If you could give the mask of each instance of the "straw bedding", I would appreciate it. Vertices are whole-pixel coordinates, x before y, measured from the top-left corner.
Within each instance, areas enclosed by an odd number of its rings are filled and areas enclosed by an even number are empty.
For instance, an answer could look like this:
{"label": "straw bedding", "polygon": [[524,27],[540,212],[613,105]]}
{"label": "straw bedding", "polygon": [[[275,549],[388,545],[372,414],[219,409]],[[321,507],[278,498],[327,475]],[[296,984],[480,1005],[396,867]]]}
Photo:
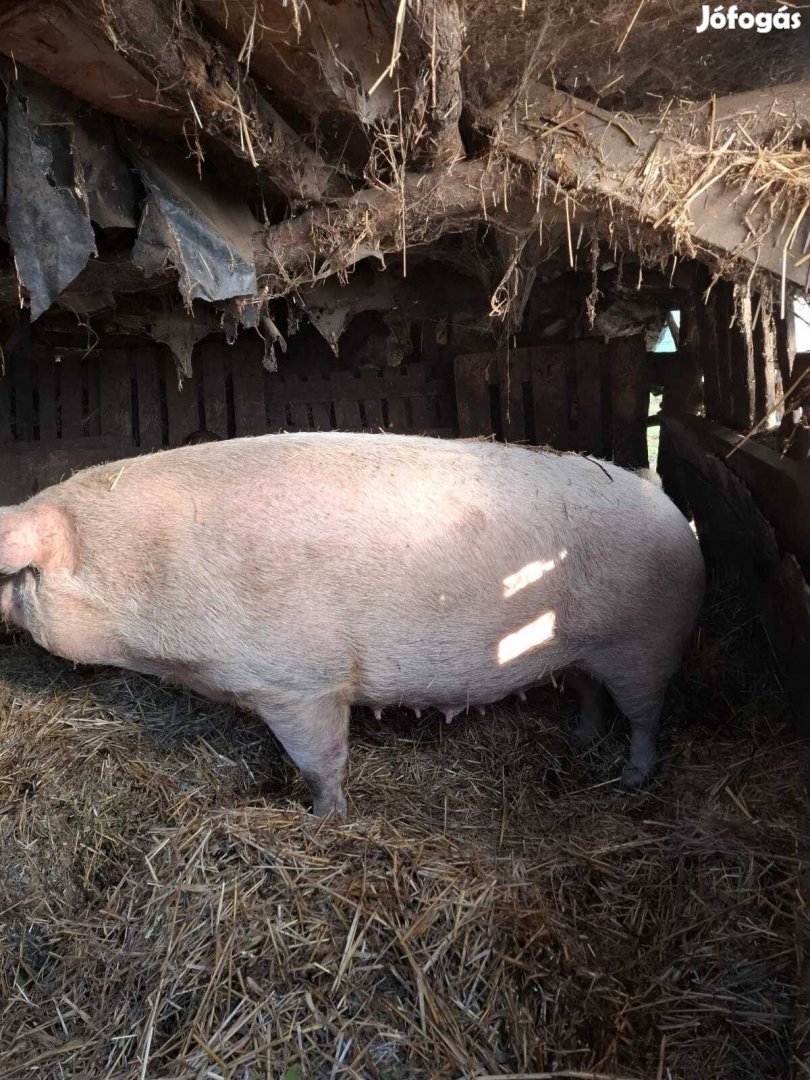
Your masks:
{"label": "straw bedding", "polygon": [[766,638],[738,601],[725,595],[710,602],[701,636],[670,694],[661,768],[650,788],[628,795],[614,783],[627,749],[622,721],[594,750],[575,752],[565,731],[574,705],[553,691],[445,726],[436,716],[355,717],[348,799],[353,817],[346,823],[316,821],[302,810],[303,784],[259,722],[127,673],[71,668],[27,643],[0,641],[0,1077],[95,1078],[401,1078],[526,1076],[658,1078],[676,1080],[806,1076],[808,900],[806,794],[800,747],[791,737]]}

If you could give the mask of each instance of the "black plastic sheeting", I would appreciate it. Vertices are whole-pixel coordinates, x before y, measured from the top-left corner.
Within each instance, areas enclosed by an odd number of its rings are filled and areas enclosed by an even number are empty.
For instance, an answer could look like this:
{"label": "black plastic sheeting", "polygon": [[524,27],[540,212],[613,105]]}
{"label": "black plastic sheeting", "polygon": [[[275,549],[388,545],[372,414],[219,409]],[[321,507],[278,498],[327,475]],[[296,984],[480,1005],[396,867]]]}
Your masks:
{"label": "black plastic sheeting", "polygon": [[138,224],[138,208],[143,194],[131,167],[118,147],[114,127],[108,118],[97,110],[78,117],[74,129],[75,145],[81,164],[91,220],[102,228],[136,228]]}
{"label": "black plastic sheeting", "polygon": [[[132,253],[133,262],[148,275],[172,265],[178,272],[180,291],[188,308],[196,298],[212,302],[256,295],[257,283],[251,242],[258,224],[244,201],[201,180],[173,147],[145,142],[132,143],[106,114],[83,105],[45,80],[21,68],[17,77],[6,76],[8,83],[7,153],[3,155],[3,129],[0,125],[0,201],[5,180],[7,228],[20,280],[30,296],[31,320],[35,320],[68,288],[97,250],[92,222],[102,229],[138,229]],[[81,296],[81,282],[70,292]]]}
{"label": "black plastic sheeting", "polygon": [[168,263],[175,267],[179,276],[180,291],[188,307],[194,299],[217,301],[255,294],[258,288],[251,241],[258,225],[246,204],[206,185],[177,157],[167,148],[161,151],[160,158],[148,157],[133,147],[128,151],[149,193],[142,215],[137,239],[133,251],[133,261],[148,274],[158,271]]}
{"label": "black plastic sheeting", "polygon": [[77,173],[71,124],[59,123],[46,102],[34,102],[36,92],[17,83],[10,89],[8,98],[7,191],[7,228],[19,276],[30,297],[31,320],[36,319],[81,271],[90,256],[96,254],[96,245],[81,177]]}

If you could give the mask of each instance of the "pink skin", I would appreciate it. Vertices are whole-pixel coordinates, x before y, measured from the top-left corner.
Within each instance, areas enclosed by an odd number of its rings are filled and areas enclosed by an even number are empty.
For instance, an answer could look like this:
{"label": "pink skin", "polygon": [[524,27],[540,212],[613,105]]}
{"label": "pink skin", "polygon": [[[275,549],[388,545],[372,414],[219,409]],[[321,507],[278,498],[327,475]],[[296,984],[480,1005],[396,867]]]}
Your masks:
{"label": "pink skin", "polygon": [[115,665],[175,680],[213,699],[238,701],[265,719],[312,786],[316,813],[342,811],[349,710],[354,703],[380,711],[388,703],[406,703],[417,712],[437,703],[448,722],[467,707],[480,708],[574,668],[591,674],[583,691],[583,735],[599,733],[602,718],[594,688],[603,683],[632,723],[631,756],[623,779],[635,787],[651,774],[663,692],[693,628],[703,589],[703,565],[694,536],[679,512],[656,486],[611,465],[495,444],[398,436],[315,433],[210,442],[87,469],[19,506],[0,510],[0,611],[7,622],[28,630],[39,644],[72,661]]}

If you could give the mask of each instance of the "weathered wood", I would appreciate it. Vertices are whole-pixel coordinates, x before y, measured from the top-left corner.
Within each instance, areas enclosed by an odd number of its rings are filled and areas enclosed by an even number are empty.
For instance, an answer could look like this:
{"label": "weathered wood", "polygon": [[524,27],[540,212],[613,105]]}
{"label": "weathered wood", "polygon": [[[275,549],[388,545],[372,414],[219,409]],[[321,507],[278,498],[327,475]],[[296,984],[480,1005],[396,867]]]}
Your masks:
{"label": "weathered wood", "polygon": [[791,304],[787,309],[785,319],[781,318],[777,311],[775,315],[776,333],[776,358],[782,386],[782,392],[787,393],[791,384],[791,375],[796,353],[795,315]]}
{"label": "weathered wood", "polygon": [[[79,7],[89,19],[105,31],[117,54],[124,54],[132,67],[159,89],[162,104],[185,117],[192,128],[200,127],[227,150],[265,172],[273,185],[294,201],[316,199],[327,193],[334,195],[347,189],[337,169],[328,167],[319,154],[303,143],[262,94],[259,86],[226,50],[187,21],[180,35],[171,10],[157,0],[141,0],[136,4],[122,0],[79,0]],[[252,134],[248,140],[242,133],[249,128]]]}
{"label": "weathered wood", "polygon": [[87,397],[87,413],[84,423],[84,434],[88,437],[97,437],[101,436],[100,415],[100,378],[99,374],[100,358],[98,350],[93,350],[85,359],[83,376]]}
{"label": "weathered wood", "polygon": [[346,398],[335,399],[334,406],[337,425],[338,430],[351,431],[358,431],[362,430],[362,426],[359,409],[359,405],[357,401]]}
{"label": "weathered wood", "polygon": [[252,436],[265,434],[267,430],[264,404],[263,379],[260,351],[258,347],[254,349],[246,349],[240,354],[234,356],[232,363],[234,406],[236,429],[237,436]]}
{"label": "weathered wood", "polygon": [[[738,459],[745,454],[767,468],[771,484],[782,484],[791,467],[770,451],[771,461],[755,452],[764,448],[745,443],[730,459],[712,452],[724,429],[693,417],[683,423],[669,418],[662,420],[662,434],[667,433],[669,459],[688,495],[704,554],[715,575],[738,575],[747,597],[761,617],[780,668],[799,730],[810,735],[810,679],[806,678],[810,660],[810,592],[796,557],[780,549],[786,506],[781,507],[779,522],[763,514],[762,498],[767,494],[767,485],[755,471],[748,472],[759,484],[759,492],[752,491],[741,479]],[[733,433],[726,431],[724,437],[734,439]]]}
{"label": "weathered wood", "polygon": [[409,431],[409,426],[404,397],[398,397],[395,396],[386,398],[389,417],[389,425],[391,430],[395,432],[405,432]]}
{"label": "weathered wood", "polygon": [[56,365],[53,358],[50,354],[38,357],[36,365],[35,374],[38,396],[39,426],[39,435],[40,441],[51,441],[57,439]]}
{"label": "weathered wood", "polygon": [[648,463],[646,423],[649,404],[649,396],[646,374],[646,353],[643,336],[637,335],[632,337],[616,338],[609,342],[608,354],[610,370],[613,444],[613,459],[617,464],[628,467],[646,467]]}
{"label": "weathered wood", "polygon": [[268,432],[274,433],[290,429],[286,414],[285,403],[287,399],[285,385],[277,374],[272,374],[263,368],[262,372],[264,388],[264,398]]}
{"label": "weathered wood", "polygon": [[776,346],[774,330],[770,317],[770,306],[764,298],[757,297],[754,302],[760,306],[760,315],[753,333],[754,392],[754,419],[758,422],[773,412],[776,398]]}
{"label": "weathered wood", "polygon": [[527,441],[527,435],[524,402],[524,382],[531,382],[531,362],[528,353],[524,350],[511,350],[500,358],[497,367],[500,387],[501,417],[504,438],[508,442]]}
{"label": "weathered wood", "polygon": [[570,346],[544,346],[531,349],[531,380],[533,404],[535,441],[537,445],[552,447],[559,450],[571,449],[567,379],[568,363],[571,352]]}
{"label": "weathered wood", "polygon": [[314,430],[321,431],[328,431],[332,429],[329,404],[328,402],[313,402],[310,407],[312,412],[312,422],[314,426]]}
{"label": "weathered wood", "polygon": [[169,433],[169,446],[180,446],[185,438],[201,428],[201,422],[198,397],[198,384],[200,364],[198,357],[194,363],[195,377],[183,379],[182,389],[180,386],[176,366],[172,358],[164,356],[165,362],[165,380]]}
{"label": "weathered wood", "polygon": [[716,455],[746,485],[760,510],[774,528],[780,548],[793,553],[810,572],[810,470],[798,463],[787,459],[755,439],[742,440],[740,435],[721,425],[696,417],[684,417],[678,419],[662,418],[662,433],[666,426],[677,433],[685,430],[692,444],[700,447],[700,453]]}
{"label": "weathered wood", "polygon": [[489,384],[496,367],[494,359],[490,354],[470,354],[455,357],[454,365],[459,434],[462,438],[479,436],[492,434],[492,424],[490,412]]}
{"label": "weathered wood", "polygon": [[[618,124],[613,113],[552,87],[527,78],[516,95],[476,117],[479,125],[490,133],[496,149],[530,168],[541,168],[555,190],[571,191],[578,221],[584,214],[598,219],[601,208],[612,235],[622,220],[658,230],[672,220],[678,220],[679,241],[690,254],[707,259],[721,254],[804,287],[807,267],[797,265],[802,256],[801,243],[794,239],[785,250],[785,230],[792,226],[796,209],[773,218],[747,177],[720,179],[705,188],[702,197],[690,199],[688,219],[683,213],[683,186],[677,182],[684,152],[694,157],[697,147],[675,135],[676,125],[668,131],[665,123],[647,126],[625,115]],[[655,197],[651,197],[649,175],[652,162],[659,176]],[[707,169],[714,165],[705,149]],[[668,172],[674,183],[665,183]]]}
{"label": "weathered wood", "polygon": [[733,316],[733,290],[731,284],[722,280],[715,283],[710,295],[709,306],[710,316],[714,319],[717,348],[717,355],[719,390],[719,422],[735,428],[735,407],[732,376],[731,343],[731,323]]}
{"label": "weathered wood", "polygon": [[84,432],[82,421],[84,415],[82,365],[80,359],[73,357],[63,357],[59,366],[59,384],[61,427],[61,438],[66,439],[74,439],[83,436]]}
{"label": "weathered wood", "polygon": [[417,395],[410,398],[412,415],[413,431],[418,434],[425,432],[433,426],[429,413],[429,403],[427,398],[422,395]]}
{"label": "weathered wood", "polygon": [[132,393],[131,383],[132,375],[132,365],[129,353],[122,350],[104,350],[100,361],[99,374],[101,425],[104,436],[125,438],[133,441]]}
{"label": "weathered wood", "polygon": [[142,452],[154,451],[162,447],[162,427],[160,411],[160,395],[158,361],[158,354],[154,347],[148,346],[134,350],[133,355],[137,384],[139,446]]}
{"label": "weathered wood", "polygon": [[366,416],[366,428],[371,431],[375,432],[384,429],[384,424],[380,399],[365,399],[363,403]]}
{"label": "weathered wood", "polygon": [[[750,430],[754,422],[755,396],[755,382],[753,350],[737,318],[729,330],[729,346],[731,389],[733,409],[731,426],[740,431]],[[746,305],[750,305],[750,300],[746,300]]]}
{"label": "weathered wood", "polygon": [[291,430],[300,431],[306,431],[310,430],[309,419],[307,409],[307,404],[300,401],[288,401],[286,404],[289,411]]}
{"label": "weathered wood", "polygon": [[576,406],[577,428],[575,442],[578,450],[600,457],[604,455],[604,448],[602,414],[602,397],[599,344],[593,337],[574,341],[574,354],[576,385]]}
{"label": "weathered wood", "polygon": [[11,397],[12,375],[7,360],[5,374],[0,374],[0,442],[5,442],[13,439],[12,422]]}
{"label": "weathered wood", "polygon": [[33,384],[33,344],[29,313],[27,309],[19,312],[16,325],[7,344],[5,362],[12,374],[14,397],[14,425],[16,440],[31,440],[33,436],[34,417]]}
{"label": "weathered wood", "polygon": [[226,363],[223,344],[218,341],[202,342],[199,347],[201,375],[203,383],[206,428],[222,438],[226,437],[228,427],[225,377],[226,379]]}
{"label": "weathered wood", "polygon": [[5,443],[0,450],[0,506],[19,502],[48,486],[59,482],[81,468],[130,456],[133,452],[132,439],[80,437],[66,440]]}
{"label": "weathered wood", "polygon": [[718,338],[716,316],[717,309],[716,296],[706,299],[705,292],[709,285],[709,277],[708,270],[702,266],[696,269],[694,280],[694,309],[698,347],[697,351],[702,364],[705,411],[707,418],[720,422],[724,418],[723,403],[724,388],[721,384],[720,343]]}

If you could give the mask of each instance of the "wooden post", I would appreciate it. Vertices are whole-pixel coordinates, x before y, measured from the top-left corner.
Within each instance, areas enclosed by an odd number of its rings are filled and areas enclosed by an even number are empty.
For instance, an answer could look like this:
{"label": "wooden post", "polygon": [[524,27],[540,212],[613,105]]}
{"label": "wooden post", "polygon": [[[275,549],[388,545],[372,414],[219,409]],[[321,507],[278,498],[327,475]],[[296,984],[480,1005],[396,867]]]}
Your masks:
{"label": "wooden post", "polygon": [[715,290],[710,293],[708,300],[704,300],[704,294],[709,285],[710,276],[707,268],[701,265],[696,270],[694,279],[695,303],[695,314],[699,344],[699,353],[703,366],[705,413],[708,419],[718,422],[724,421],[724,396],[727,392],[727,381],[725,371],[721,371],[721,338],[718,332],[718,302]]}
{"label": "wooden post", "polygon": [[647,437],[647,420],[649,401],[646,366],[646,352],[642,334],[629,337],[616,338],[609,341],[613,442],[613,459],[616,464],[634,468],[648,466]]}
{"label": "wooden post", "polygon": [[789,390],[796,351],[795,316],[791,302],[786,309],[786,316],[783,320],[779,315],[775,315],[776,331],[776,354],[777,364],[781,379],[783,393]]}
{"label": "wooden post", "polygon": [[757,423],[773,410],[775,399],[776,367],[775,363],[776,345],[770,303],[762,296],[754,297],[755,309],[759,307],[759,317],[753,333],[754,352],[755,402],[754,414]]}

